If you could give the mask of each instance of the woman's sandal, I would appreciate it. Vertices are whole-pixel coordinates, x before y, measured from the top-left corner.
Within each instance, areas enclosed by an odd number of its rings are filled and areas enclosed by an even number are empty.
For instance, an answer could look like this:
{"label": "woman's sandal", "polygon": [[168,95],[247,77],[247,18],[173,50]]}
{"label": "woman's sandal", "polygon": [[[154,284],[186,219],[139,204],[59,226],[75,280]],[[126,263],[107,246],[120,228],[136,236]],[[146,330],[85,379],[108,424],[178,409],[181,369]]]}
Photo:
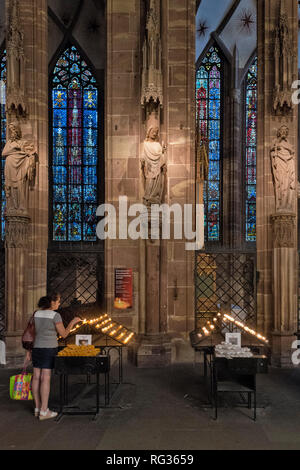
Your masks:
{"label": "woman's sandal", "polygon": [[45,412],[41,411],[40,410],[39,416],[39,420],[45,420],[49,419],[54,418],[59,414],[56,412],[50,411],[48,408]]}

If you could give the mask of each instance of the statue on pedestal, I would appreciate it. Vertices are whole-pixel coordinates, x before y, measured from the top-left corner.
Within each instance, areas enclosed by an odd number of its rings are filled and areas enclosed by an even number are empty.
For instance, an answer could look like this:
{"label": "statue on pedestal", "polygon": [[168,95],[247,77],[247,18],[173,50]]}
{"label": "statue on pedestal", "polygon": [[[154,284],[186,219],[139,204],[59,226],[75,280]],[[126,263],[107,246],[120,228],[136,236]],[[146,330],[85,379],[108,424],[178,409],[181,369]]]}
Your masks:
{"label": "statue on pedestal", "polygon": [[8,127],[9,138],[3,150],[2,154],[5,159],[5,170],[4,168],[6,201],[7,201],[6,216],[20,214],[28,215],[28,203],[29,189],[33,189],[35,182],[35,178],[37,159],[37,154],[33,142],[22,139],[22,135],[20,127],[18,123],[10,123]]}
{"label": "statue on pedestal", "polygon": [[143,203],[148,207],[152,204],[161,204],[162,200],[164,185],[166,170],[166,163],[165,158],[166,146],[159,143],[159,129],[155,126],[151,126],[148,131],[144,144],[144,148],[141,163],[143,174],[145,181],[145,191],[143,199]]}
{"label": "statue on pedestal", "polygon": [[277,138],[273,144],[270,152],[272,167],[274,182],[276,205],[276,212],[295,212],[295,194],[296,188],[295,165],[295,152],[293,147],[288,140],[289,128],[284,125],[277,130]]}

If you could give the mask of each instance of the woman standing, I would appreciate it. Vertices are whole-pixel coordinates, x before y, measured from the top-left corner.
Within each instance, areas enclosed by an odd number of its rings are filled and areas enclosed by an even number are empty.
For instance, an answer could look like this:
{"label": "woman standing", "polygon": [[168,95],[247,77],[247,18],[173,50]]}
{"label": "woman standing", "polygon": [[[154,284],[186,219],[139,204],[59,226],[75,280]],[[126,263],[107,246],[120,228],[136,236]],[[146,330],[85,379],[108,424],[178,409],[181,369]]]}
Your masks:
{"label": "woman standing", "polygon": [[32,353],[27,352],[27,359],[30,360],[32,356],[33,371],[32,390],[35,403],[35,416],[42,420],[53,418],[57,416],[57,413],[49,410],[48,405],[50,390],[51,372],[54,367],[54,363],[58,348],[57,333],[63,338],[66,338],[75,324],[82,320],[76,317],[69,324],[66,329],[64,328],[61,315],[55,311],[59,308],[60,302],[60,294],[54,294],[51,296],[47,296],[40,299],[38,304],[39,310],[35,312],[34,316],[35,330],[35,338]]}

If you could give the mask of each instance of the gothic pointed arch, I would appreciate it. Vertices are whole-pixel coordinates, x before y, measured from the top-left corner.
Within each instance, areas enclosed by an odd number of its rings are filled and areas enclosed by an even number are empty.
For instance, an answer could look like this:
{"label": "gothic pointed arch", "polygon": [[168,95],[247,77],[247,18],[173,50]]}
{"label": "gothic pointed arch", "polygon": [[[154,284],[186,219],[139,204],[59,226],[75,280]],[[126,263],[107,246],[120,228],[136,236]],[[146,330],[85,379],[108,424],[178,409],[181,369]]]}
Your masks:
{"label": "gothic pointed arch", "polygon": [[209,165],[208,179],[205,183],[204,188],[205,224],[205,239],[209,242],[220,242],[222,237],[222,162],[223,146],[222,142],[223,126],[223,121],[222,112],[224,93],[224,60],[219,47],[215,44],[211,44],[206,51],[198,63],[196,74],[196,93],[197,121],[199,137],[200,141],[207,146]]}
{"label": "gothic pointed arch", "polygon": [[255,56],[248,69],[245,79],[245,106],[244,111],[245,127],[244,150],[244,166],[245,194],[244,199],[245,221],[244,225],[246,242],[256,242],[256,169],[257,147],[257,56]]}
{"label": "gothic pointed arch", "polygon": [[100,146],[101,141],[100,137],[102,118],[100,114],[100,89],[92,67],[77,46],[69,44],[60,53],[50,77],[50,190],[51,208],[50,241],[55,242],[68,242],[79,243],[96,242],[96,210],[100,201],[101,193],[99,189],[103,183],[100,170],[102,166],[99,161],[103,155]]}

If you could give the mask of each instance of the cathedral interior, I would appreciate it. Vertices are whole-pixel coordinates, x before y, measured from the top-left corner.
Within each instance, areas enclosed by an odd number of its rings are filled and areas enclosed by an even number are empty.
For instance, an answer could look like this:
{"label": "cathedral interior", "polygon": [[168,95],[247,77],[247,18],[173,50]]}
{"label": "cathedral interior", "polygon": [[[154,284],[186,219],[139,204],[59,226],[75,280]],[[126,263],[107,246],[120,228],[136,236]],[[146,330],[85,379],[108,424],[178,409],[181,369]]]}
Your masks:
{"label": "cathedral interior", "polygon": [[[0,149],[1,159],[0,200],[1,214],[0,237],[0,342],[2,346],[2,363],[13,368],[24,355],[21,339],[24,329],[40,298],[48,293],[59,292],[62,297],[60,311],[65,322],[77,314],[91,324],[106,316],[111,322],[113,334],[124,329],[129,363],[137,369],[165,368],[195,361],[195,335],[210,343],[215,320],[220,333],[242,331],[244,345],[251,338],[264,347],[271,368],[293,369],[292,350],[299,329],[298,154],[299,127],[298,112],[300,3],[293,0],[0,0]],[[120,197],[126,197],[128,207],[144,204],[147,214],[155,204],[192,208],[192,223],[196,223],[197,206],[201,208],[200,222],[201,244],[193,249],[186,249],[186,239],[174,236],[175,219],[170,218],[171,237],[143,238],[121,236]],[[119,235],[99,238],[99,207],[104,203],[115,209]],[[127,222],[136,214],[133,209]]]}

